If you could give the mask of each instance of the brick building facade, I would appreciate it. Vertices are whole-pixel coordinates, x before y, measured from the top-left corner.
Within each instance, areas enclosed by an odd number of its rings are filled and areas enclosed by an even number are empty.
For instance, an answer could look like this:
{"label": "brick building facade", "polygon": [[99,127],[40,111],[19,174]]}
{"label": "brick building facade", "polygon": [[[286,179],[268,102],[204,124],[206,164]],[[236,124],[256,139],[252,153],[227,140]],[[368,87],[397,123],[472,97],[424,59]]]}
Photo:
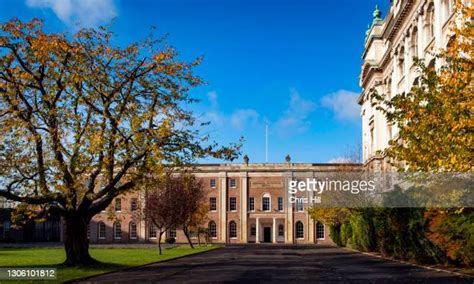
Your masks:
{"label": "brick building facade", "polygon": [[[287,163],[283,164],[218,164],[198,165],[194,173],[197,178],[201,180],[207,194],[206,201],[210,207],[206,222],[203,226],[209,228],[213,243],[261,243],[310,244],[319,243],[330,244],[329,229],[327,225],[314,222],[307,211],[307,204],[296,204],[289,202],[290,195],[288,191],[289,181],[316,177],[327,173],[345,170],[361,171],[361,165],[355,164],[302,164]],[[115,243],[156,242],[157,231],[140,216],[140,209],[144,203],[143,192],[136,192],[119,197],[111,204],[109,209],[95,216],[91,222],[89,229],[89,237],[92,243]],[[187,242],[182,230],[170,230],[165,237],[175,237],[178,243]],[[306,197],[311,198],[314,192],[298,192],[295,197]]]}

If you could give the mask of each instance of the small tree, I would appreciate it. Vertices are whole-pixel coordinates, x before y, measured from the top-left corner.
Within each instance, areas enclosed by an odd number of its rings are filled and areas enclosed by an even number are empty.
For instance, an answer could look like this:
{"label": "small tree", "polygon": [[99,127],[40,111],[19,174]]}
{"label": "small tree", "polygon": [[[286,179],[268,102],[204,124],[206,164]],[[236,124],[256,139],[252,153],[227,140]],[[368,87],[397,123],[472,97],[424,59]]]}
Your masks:
{"label": "small tree", "polygon": [[148,182],[145,184],[146,188],[145,205],[143,214],[146,220],[149,225],[154,225],[158,231],[158,244],[159,254],[162,255],[162,249],[161,245],[163,234],[171,228],[175,226],[180,220],[179,209],[180,211],[180,197],[182,193],[182,185],[179,181],[168,174],[165,174],[157,178],[150,178]]}
{"label": "small tree", "polygon": [[183,226],[183,231],[185,234],[191,247],[193,248],[192,242],[191,241],[188,235],[195,234],[198,236],[198,242],[200,245],[199,236],[199,231],[202,225],[203,224],[204,224],[207,219],[207,214],[210,208],[202,203],[198,204],[197,210],[191,214],[190,214],[189,218],[184,221]]}
{"label": "small tree", "polygon": [[181,185],[180,202],[175,210],[179,214],[177,224],[182,228],[185,235],[191,248],[194,248],[190,236],[192,230],[202,224],[207,214],[207,207],[203,205],[205,196],[205,193],[201,182],[196,180],[194,175],[185,173],[175,177],[176,181]]}

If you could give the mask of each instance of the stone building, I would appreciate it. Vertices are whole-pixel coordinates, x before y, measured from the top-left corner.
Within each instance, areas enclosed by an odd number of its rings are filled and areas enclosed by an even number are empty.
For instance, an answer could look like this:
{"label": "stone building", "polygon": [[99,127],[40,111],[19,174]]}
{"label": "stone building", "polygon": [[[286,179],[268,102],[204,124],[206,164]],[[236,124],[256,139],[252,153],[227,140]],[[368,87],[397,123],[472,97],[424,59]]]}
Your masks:
{"label": "stone building", "polygon": [[388,14],[382,19],[380,11],[377,7],[373,14],[373,21],[367,32],[365,42],[365,48],[362,56],[363,62],[360,78],[360,84],[362,92],[357,101],[361,106],[362,127],[363,163],[371,171],[384,171],[390,168],[387,159],[380,154],[388,146],[388,142],[392,139],[396,139],[398,131],[396,127],[388,124],[383,113],[373,107],[369,98],[372,89],[390,98],[395,95],[410,91],[411,87],[418,83],[418,75],[413,58],[419,58],[425,60],[426,64],[439,68],[440,62],[435,62],[433,55],[440,49],[446,47],[451,37],[450,24],[455,18],[452,13],[454,0],[392,0]]}
{"label": "stone building", "polygon": [[[340,171],[360,171],[362,167],[358,164],[297,164],[293,163],[275,164],[216,164],[198,165],[194,173],[197,178],[201,180],[207,194],[206,201],[209,207],[209,212],[204,226],[208,228],[214,243],[259,243],[312,244],[317,243],[330,244],[329,229],[325,224],[314,222],[307,211],[308,204],[288,202],[291,195],[288,190],[289,181],[323,176],[328,173]],[[89,236],[91,243],[111,243],[156,242],[157,233],[155,228],[140,217],[140,207],[144,205],[143,191],[116,198],[109,209],[95,216],[89,226]],[[181,243],[186,242],[185,236],[181,230],[171,230],[167,232],[167,237],[175,237],[177,242]],[[308,197],[315,196],[314,192],[297,192],[296,197]],[[114,211],[111,219],[110,210]]]}

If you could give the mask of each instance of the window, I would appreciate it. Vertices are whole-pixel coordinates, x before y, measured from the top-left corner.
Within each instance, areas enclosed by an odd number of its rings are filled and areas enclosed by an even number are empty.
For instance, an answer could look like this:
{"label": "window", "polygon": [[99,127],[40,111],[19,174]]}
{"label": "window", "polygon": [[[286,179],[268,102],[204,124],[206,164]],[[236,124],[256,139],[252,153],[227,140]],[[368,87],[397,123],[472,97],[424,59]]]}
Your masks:
{"label": "window", "polygon": [[136,211],[138,207],[138,205],[137,198],[132,198],[131,201],[131,207],[130,205],[131,211]]}
{"label": "window", "polygon": [[233,221],[232,220],[229,224],[229,234],[230,238],[237,238],[237,226],[235,222]]}
{"label": "window", "polygon": [[278,227],[278,236],[284,236],[284,225],[282,224],[281,223]]}
{"label": "window", "polygon": [[156,239],[157,235],[157,229],[155,225],[153,224],[152,223],[149,227],[149,238],[152,239]]}
{"label": "window", "polygon": [[270,211],[271,209],[270,199],[270,195],[267,193],[265,193],[262,198],[262,210],[265,211]]}
{"label": "window", "polygon": [[442,1],[443,11],[443,22],[446,22],[449,18],[452,13],[453,4],[452,6],[452,0],[444,0]]}
{"label": "window", "polygon": [[255,209],[255,202],[254,197],[250,197],[249,200],[249,209],[250,211],[254,211]]}
{"label": "window", "polygon": [[11,225],[10,221],[6,220],[3,223],[3,238],[8,238],[10,237],[10,233]]}
{"label": "window", "polygon": [[121,239],[121,223],[119,222],[115,222],[113,226],[114,232],[114,239]]}
{"label": "window", "polygon": [[229,202],[229,209],[230,211],[234,211],[238,210],[235,208],[237,208],[236,203],[236,198],[234,197],[230,197]]}
{"label": "window", "polygon": [[283,211],[283,199],[282,197],[278,197],[278,209],[279,211]]}
{"label": "window", "polygon": [[296,224],[296,238],[301,239],[305,238],[304,237],[304,230],[303,223],[300,221],[299,220]]}
{"label": "window", "polygon": [[211,197],[210,200],[210,211],[216,211],[217,209],[217,202],[215,197]]}
{"label": "window", "polygon": [[250,235],[252,236],[256,236],[256,229],[255,225],[253,225],[251,226]]}
{"label": "window", "polygon": [[429,44],[431,40],[434,36],[434,6],[432,3],[428,10],[426,21],[427,21],[427,25],[426,30],[427,28],[426,37],[427,39],[426,44]]}
{"label": "window", "polygon": [[208,227],[210,236],[213,238],[217,238],[217,230],[216,223],[214,221],[210,221]]}
{"label": "window", "polygon": [[296,201],[296,211],[299,212],[303,212],[304,210],[304,205],[303,200],[300,199],[302,198],[298,198]]}
{"label": "window", "polygon": [[370,151],[369,149],[370,154],[372,154],[376,151],[374,151],[375,146],[374,135],[374,122],[373,120],[369,122],[370,134]]}
{"label": "window", "polygon": [[98,238],[101,239],[105,239],[106,237],[106,228],[105,223],[101,222],[99,222],[98,227]]}
{"label": "window", "polygon": [[323,224],[319,222],[316,225],[316,235],[318,240],[323,240],[325,239],[324,228],[324,224]]}
{"label": "window", "polygon": [[236,188],[236,180],[234,179],[230,179],[229,183],[231,188]]}
{"label": "window", "polygon": [[216,188],[216,180],[215,179],[211,179],[210,182],[210,187],[212,188]]}
{"label": "window", "polygon": [[174,228],[170,228],[169,231],[168,236],[171,238],[176,238],[176,228],[172,227]]}
{"label": "window", "polygon": [[405,62],[404,58],[405,54],[405,49],[402,47],[400,50],[398,57],[398,66],[400,77],[400,78],[404,76],[405,74]]}
{"label": "window", "polygon": [[137,239],[137,227],[135,222],[130,222],[129,229],[130,235],[130,239]]}
{"label": "window", "polygon": [[412,33],[411,39],[412,57],[418,57],[418,33],[417,28],[414,28],[413,32]]}
{"label": "window", "polygon": [[121,211],[121,200],[122,199],[119,198],[115,199],[115,211]]}

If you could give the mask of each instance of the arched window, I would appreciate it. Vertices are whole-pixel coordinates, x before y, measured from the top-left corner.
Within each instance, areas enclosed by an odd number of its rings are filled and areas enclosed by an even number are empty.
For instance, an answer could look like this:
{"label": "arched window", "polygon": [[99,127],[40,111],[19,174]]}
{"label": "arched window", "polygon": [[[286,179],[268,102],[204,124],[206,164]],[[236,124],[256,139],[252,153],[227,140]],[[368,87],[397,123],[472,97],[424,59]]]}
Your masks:
{"label": "arched window", "polygon": [[278,236],[284,236],[284,226],[283,224],[279,224],[278,229]]}
{"label": "arched window", "polygon": [[114,239],[118,239],[117,240],[121,239],[121,224],[120,222],[116,222],[113,224],[114,238]]}
{"label": "arched window", "polygon": [[318,240],[323,240],[325,239],[324,224],[319,222],[316,225],[316,236]]}
{"label": "arched window", "polygon": [[428,9],[426,17],[426,21],[427,26],[426,37],[427,39],[426,44],[429,44],[431,40],[434,36],[434,7],[433,3],[431,3]]}
{"label": "arched window", "polygon": [[405,51],[404,47],[401,47],[401,48],[398,55],[398,66],[400,77],[400,78],[404,76],[405,74]]}
{"label": "arched window", "polygon": [[232,220],[229,224],[229,237],[232,238],[237,238],[237,226],[235,222],[233,221]]}
{"label": "arched window", "polygon": [[101,239],[105,239],[106,237],[106,227],[104,222],[99,222],[98,225],[98,238]]}
{"label": "arched window", "polygon": [[443,13],[442,15],[443,23],[447,21],[450,16],[452,12],[452,0],[442,0],[442,9]]}
{"label": "arched window", "polygon": [[300,221],[299,220],[296,224],[296,238],[301,239],[305,238],[304,237],[304,227],[302,222]]}
{"label": "arched window", "polygon": [[412,57],[418,57],[418,31],[416,27],[415,27],[412,33],[411,38],[411,49]]}
{"label": "arched window", "polygon": [[265,193],[262,197],[262,211],[271,211],[271,197],[269,193]]}
{"label": "arched window", "polygon": [[210,221],[208,225],[209,233],[212,238],[217,238],[217,230],[216,223],[214,221]]}
{"label": "arched window", "polygon": [[137,239],[137,227],[136,223],[132,221],[129,225],[129,229],[130,239]]}

